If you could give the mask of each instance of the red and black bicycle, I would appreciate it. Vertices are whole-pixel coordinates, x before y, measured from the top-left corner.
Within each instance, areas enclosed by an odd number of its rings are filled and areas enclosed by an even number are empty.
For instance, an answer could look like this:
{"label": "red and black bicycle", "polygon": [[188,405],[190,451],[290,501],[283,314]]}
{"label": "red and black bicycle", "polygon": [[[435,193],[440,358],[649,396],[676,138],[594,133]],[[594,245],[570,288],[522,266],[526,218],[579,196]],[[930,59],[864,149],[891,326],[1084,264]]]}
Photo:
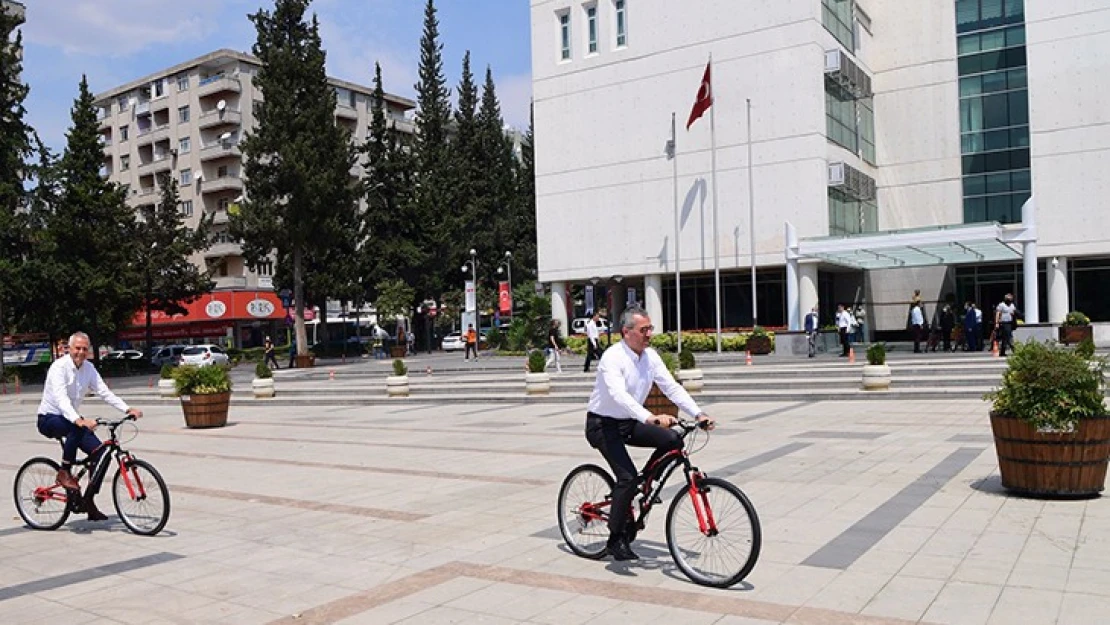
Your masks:
{"label": "red and black bicycle", "polygon": [[[117,421],[96,418],[96,424],[107,426],[110,436],[103,444],[99,453],[81,460],[76,466],[81,468],[75,476],[79,484],[87,475],[89,484],[102,484],[115,458],[117,469],[112,484],[112,499],[120,519],[128,529],[137,534],[153,536],[164,528],[170,514],[170,500],[167,485],[154,467],[122,448],[117,431],[123,423],[135,420],[131,415]],[[84,502],[78,491],[69,491],[57,483],[58,463],[51,458],[35,457],[24,463],[17,472],[14,484],[15,505],[20,515],[29,527],[39,530],[55,530],[65,523],[71,513],[84,513]]]}
{"label": "red and black bicycle", "polygon": [[[691,464],[689,455],[700,448],[688,452],[686,446],[693,447],[694,432],[708,434],[694,422],[681,420],[677,424],[686,443],[683,449],[670,452],[645,468],[639,475],[639,489],[626,531],[630,543],[645,526],[646,518],[654,504],[662,504],[660,496],[668,479],[678,467],[682,467],[687,483],[673,498],[666,519],[666,539],[672,558],[685,575],[698,584],[722,588],[731,586],[743,580],[755,566],[761,547],[761,528],[754,506],[740,489],[724,479],[709,477]],[[574,553],[585,558],[600,559],[607,554],[608,524],[611,494],[615,482],[607,470],[593,464],[584,464],[572,470],[563,483],[558,497],[558,522],[563,538]]]}

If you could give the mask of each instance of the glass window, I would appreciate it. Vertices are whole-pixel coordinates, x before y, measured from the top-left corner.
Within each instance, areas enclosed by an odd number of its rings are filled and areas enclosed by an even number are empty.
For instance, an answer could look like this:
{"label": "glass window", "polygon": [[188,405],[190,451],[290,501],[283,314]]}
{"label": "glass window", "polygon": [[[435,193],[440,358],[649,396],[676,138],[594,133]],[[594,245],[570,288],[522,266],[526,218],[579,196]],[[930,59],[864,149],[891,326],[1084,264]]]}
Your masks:
{"label": "glass window", "polygon": [[996,221],[1002,223],[1012,223],[1012,203],[1009,195],[999,195],[997,196],[988,196],[986,213],[987,221]]}
{"label": "glass window", "polygon": [[958,37],[958,54],[961,55],[977,52],[981,50],[979,35],[975,34]]}
{"label": "glass window", "polygon": [[1027,68],[1011,69],[1007,73],[1007,84],[1009,89],[1022,89],[1027,87]]}
{"label": "glass window", "polygon": [[1003,0],[980,0],[980,20],[987,23],[1000,23],[1003,13]]}
{"label": "glass window", "polygon": [[564,12],[558,15],[560,31],[561,54],[560,58],[563,60],[568,60],[571,58],[570,41],[570,16],[568,12]]}
{"label": "glass window", "polygon": [[988,194],[1010,192],[1010,173],[1001,173],[999,174],[991,174],[986,176],[986,190]]}
{"label": "glass window", "polygon": [[1031,191],[1031,174],[1030,170],[1019,170],[1011,173],[1011,186],[1014,191]]}
{"label": "glass window", "polygon": [[986,214],[986,199],[982,197],[977,198],[968,198],[964,200],[964,223],[977,223],[987,221]]}
{"label": "glass window", "polygon": [[1028,127],[1022,127],[1020,128],[1014,128],[1010,130],[1010,145],[1013,147],[1029,147],[1029,131]]}
{"label": "glass window", "polygon": [[972,77],[961,78],[959,82],[960,88],[960,97],[966,96],[977,95],[982,92],[982,76],[970,76]]}
{"label": "glass window", "polygon": [[1015,26],[1005,30],[1005,45],[1008,47],[1024,45],[1026,41],[1024,26]]}
{"label": "glass window", "polygon": [[1007,72],[991,72],[993,73],[984,74],[980,76],[983,93],[989,93],[1007,90]]}
{"label": "glass window", "polygon": [[1008,101],[1009,121],[1009,125],[1023,125],[1028,124],[1028,93],[1024,90],[1011,92],[1007,95]]}
{"label": "glass window", "polygon": [[187,186],[192,184],[193,179],[191,169],[188,168],[180,170],[180,180],[179,184],[182,186]]}
{"label": "glass window", "polygon": [[995,30],[993,31],[985,32],[979,35],[980,41],[980,51],[986,51],[1000,49],[1006,47],[1004,30]]}
{"label": "glass window", "polygon": [[616,43],[617,47],[624,47],[627,43],[626,3],[625,0],[616,0],[615,4],[616,24]]}
{"label": "glass window", "polygon": [[190,137],[183,137],[179,139],[179,143],[178,154],[184,154],[190,152],[191,146],[191,142]]}
{"label": "glass window", "polygon": [[193,213],[193,200],[188,200],[180,202],[179,206],[179,210],[181,214],[185,217],[191,217]]}
{"label": "glass window", "polygon": [[159,98],[165,95],[165,79],[159,79],[152,82],[151,87],[151,98]]}
{"label": "glass window", "polygon": [[1010,120],[1007,94],[997,94],[983,97],[979,100],[981,103],[983,122],[983,128],[994,128],[1011,126]]}
{"label": "glass window", "polygon": [[179,118],[179,123],[188,123],[190,120],[190,109],[188,105],[178,108]]}
{"label": "glass window", "polygon": [[120,171],[125,171],[129,170],[130,164],[130,155],[120,155]]}
{"label": "glass window", "polygon": [[858,100],[860,139],[860,150],[862,158],[870,164],[877,165],[876,154],[876,147],[873,102],[871,98]]}
{"label": "glass window", "polygon": [[129,97],[126,95],[118,97],[117,102],[118,110],[121,112],[128,110],[129,104]]}
{"label": "glass window", "polygon": [[588,53],[593,54],[597,53],[598,49],[597,36],[597,10],[596,5],[586,7],[587,31],[587,47]]}
{"label": "glass window", "polygon": [[986,184],[984,176],[965,176],[963,179],[963,195],[968,196],[983,195],[986,191]]}
{"label": "glass window", "polygon": [[854,25],[854,0],[822,0],[822,21],[825,28],[846,48],[850,51],[855,52]]}
{"label": "glass window", "polygon": [[128,140],[128,135],[129,125],[124,125],[119,127],[119,135],[121,143]]}
{"label": "glass window", "polygon": [[179,92],[188,90],[190,82],[188,74],[178,76],[177,81],[177,88]]}
{"label": "glass window", "polygon": [[857,121],[855,101],[838,87],[826,85],[826,96],[827,134],[829,139],[856,154],[858,150]]}

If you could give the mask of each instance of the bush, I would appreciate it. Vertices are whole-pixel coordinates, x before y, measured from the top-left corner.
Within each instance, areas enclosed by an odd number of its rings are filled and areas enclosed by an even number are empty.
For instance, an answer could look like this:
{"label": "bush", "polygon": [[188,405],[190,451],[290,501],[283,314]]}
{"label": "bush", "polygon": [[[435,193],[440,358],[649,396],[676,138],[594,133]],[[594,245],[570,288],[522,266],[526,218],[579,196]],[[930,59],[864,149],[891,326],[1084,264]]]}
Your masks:
{"label": "bush", "polygon": [[529,353],[527,361],[528,371],[531,373],[544,373],[546,366],[546,359],[542,351],[536,350]]}
{"label": "bush", "polygon": [[487,344],[489,349],[500,350],[506,347],[507,338],[505,332],[502,332],[499,328],[495,327],[487,330],[486,337],[488,342]]}
{"label": "bush", "polygon": [[1031,339],[1027,342],[1016,344],[999,388],[987,394],[983,398],[993,402],[992,411],[1021,419],[1038,429],[1062,431],[1071,431],[1081,419],[1105,414],[1102,389],[1105,361],[1100,359],[1089,361],[1072,350],[1049,343],[1039,343]]}
{"label": "bush", "polygon": [[232,384],[227,368],[222,366],[214,365],[200,367],[189,365],[177,367],[173,373],[173,377],[178,395],[189,395],[196,394],[200,395],[227,392],[231,390]]}
{"label": "bush", "polygon": [[588,339],[584,336],[572,335],[565,340],[567,348],[573,353],[580,355],[585,355],[588,343]]}
{"label": "bush", "polygon": [[660,352],[659,354],[664,364],[672,375],[673,376],[677,370],[679,365],[678,356],[672,352]]}
{"label": "bush", "polygon": [[255,377],[259,379],[268,379],[273,377],[273,373],[271,369],[263,362],[258,362],[255,367]]}
{"label": "bush", "polygon": [[172,379],[173,377],[174,367],[169,364],[163,364],[160,371],[160,379]]}
{"label": "bush", "polygon": [[[675,333],[659,333],[653,335],[650,340],[650,346],[660,352],[674,352],[677,347],[677,337]],[[684,341],[688,338],[684,335]]]}
{"label": "bush", "polygon": [[525,319],[518,317],[512,320],[506,333],[506,347],[512,351],[525,351],[532,346],[531,328]]}
{"label": "bush", "polygon": [[886,353],[885,344],[881,343],[874,343],[867,349],[866,356],[869,365],[885,365]]}
{"label": "bush", "polygon": [[1075,349],[1076,354],[1088,360],[1092,360],[1094,357],[1096,347],[1091,337],[1085,337],[1077,346]]}
{"label": "bush", "polygon": [[678,355],[680,369],[688,370],[696,368],[695,359],[693,351],[685,347]]}
{"label": "bush", "polygon": [[747,335],[739,335],[734,337],[722,337],[722,351],[746,351]]}
{"label": "bush", "polygon": [[1066,315],[1063,326],[1088,326],[1090,323],[1090,319],[1084,313],[1077,311],[1072,311]]}
{"label": "bush", "polygon": [[394,375],[399,377],[402,376],[406,376],[408,371],[407,367],[402,359],[397,358],[393,360],[392,365]]}

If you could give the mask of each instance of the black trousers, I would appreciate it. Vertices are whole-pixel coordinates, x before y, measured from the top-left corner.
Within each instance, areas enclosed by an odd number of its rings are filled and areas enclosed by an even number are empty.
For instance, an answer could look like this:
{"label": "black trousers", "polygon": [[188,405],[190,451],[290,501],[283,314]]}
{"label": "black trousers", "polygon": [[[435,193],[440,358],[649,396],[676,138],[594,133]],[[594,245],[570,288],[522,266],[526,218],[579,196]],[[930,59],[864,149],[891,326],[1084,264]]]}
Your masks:
{"label": "black trousers", "polygon": [[1005,356],[1008,348],[1012,350],[1013,346],[1013,322],[1000,322],[998,326],[999,334],[997,338],[999,346],[999,356]]}
{"label": "black trousers", "polygon": [[841,326],[838,330],[840,340],[842,347],[842,356],[849,356],[850,347],[847,328]]}
{"label": "black trousers", "polygon": [[600,349],[597,341],[593,340],[589,340],[586,347],[586,358],[584,368],[584,372],[589,372],[590,365],[593,360],[600,358]]}
{"label": "black trousers", "polygon": [[610,507],[609,529],[611,536],[623,534],[636,488],[637,470],[627,450],[626,445],[656,448],[646,466],[668,452],[682,448],[682,439],[675,431],[654,425],[641,423],[634,419],[615,419],[587,412],[585,435],[591,446],[599,450],[610,466],[616,479]]}

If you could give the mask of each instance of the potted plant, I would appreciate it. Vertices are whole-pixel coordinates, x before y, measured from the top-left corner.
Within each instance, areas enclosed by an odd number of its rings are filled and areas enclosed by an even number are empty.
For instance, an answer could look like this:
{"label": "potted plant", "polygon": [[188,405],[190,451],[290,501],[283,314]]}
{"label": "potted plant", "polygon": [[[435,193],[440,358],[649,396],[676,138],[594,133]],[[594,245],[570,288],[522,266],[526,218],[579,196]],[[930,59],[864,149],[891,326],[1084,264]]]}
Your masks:
{"label": "potted plant", "polygon": [[252,390],[255,398],[270,398],[275,396],[275,390],[272,370],[264,362],[258,362],[255,368],[255,377],[252,381]]}
{"label": "potted plant", "polygon": [[676,381],[679,381],[688,392],[693,393],[699,392],[704,387],[703,375],[702,371],[696,368],[694,353],[689,349],[685,348],[678,354],[678,360],[679,368],[675,374]]}
{"label": "potted plant", "polygon": [[166,398],[177,397],[177,392],[173,375],[174,368],[168,364],[163,364],[160,370],[160,377],[158,383],[158,391],[160,396]]}
{"label": "potted plant", "polygon": [[1067,314],[1063,324],[1059,329],[1059,339],[1061,343],[1068,344],[1080,343],[1085,339],[1093,339],[1093,330],[1090,324],[1090,320],[1084,313],[1077,311],[1072,311]]}
{"label": "potted plant", "polygon": [[228,371],[224,366],[212,365],[199,367],[187,365],[178,367],[173,371],[173,376],[182,406],[187,427],[196,428],[222,427],[226,425],[232,385]]}
{"label": "potted plant", "polygon": [[550,393],[550,377],[546,370],[546,359],[542,351],[538,350],[533,350],[528,354],[527,365],[527,371],[525,380],[526,384],[526,393],[529,395],[546,395]]}
{"label": "potted plant", "polygon": [[992,405],[990,416],[1003,487],[1020,494],[1082,496],[1096,495],[1103,490],[1110,451],[1110,419],[1103,404],[1104,359],[1088,360],[1075,351],[1047,343],[1030,341],[1015,345],[1000,387],[984,396]]}
{"label": "potted plant", "polygon": [[886,357],[885,343],[874,343],[866,350],[867,364],[862,368],[862,386],[864,391],[879,390],[888,390],[891,383],[891,370],[885,361]]}
{"label": "potted plant", "polygon": [[752,355],[761,355],[770,354],[773,349],[773,345],[772,334],[768,332],[761,326],[755,326],[749,336],[747,341],[746,348]]}
{"label": "potted plant", "polygon": [[395,358],[392,363],[393,375],[387,376],[386,385],[387,395],[391,397],[407,397],[409,394],[409,379],[407,375],[407,367],[401,358]]}

